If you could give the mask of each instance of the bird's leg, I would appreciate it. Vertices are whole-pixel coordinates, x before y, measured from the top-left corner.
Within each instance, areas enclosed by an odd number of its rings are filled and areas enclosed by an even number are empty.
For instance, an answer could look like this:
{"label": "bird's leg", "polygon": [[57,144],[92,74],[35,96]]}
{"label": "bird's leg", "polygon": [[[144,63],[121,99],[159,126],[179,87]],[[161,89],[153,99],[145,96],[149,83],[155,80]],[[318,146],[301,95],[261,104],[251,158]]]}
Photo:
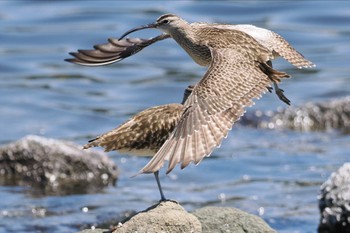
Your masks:
{"label": "bird's leg", "polygon": [[[273,82],[276,95],[280,98],[279,99],[286,103],[288,105],[290,105],[290,100],[283,94],[284,90],[279,88],[277,83],[273,78],[268,75],[269,79]],[[265,69],[269,70],[270,67],[272,70],[272,64],[271,60],[270,60],[266,62],[268,66],[267,68],[265,65]],[[272,87],[267,87],[268,90],[271,94],[272,90]]]}
{"label": "bird's leg", "polygon": [[[269,92],[272,93],[273,88],[270,86],[268,86],[266,87]],[[272,68],[272,61],[270,60],[266,62],[268,63],[267,64]]]}
{"label": "bird's leg", "polygon": [[154,175],[159,189],[161,197],[160,201],[165,201],[166,199],[163,193],[159,178],[159,171],[155,171],[157,172],[154,172]]}

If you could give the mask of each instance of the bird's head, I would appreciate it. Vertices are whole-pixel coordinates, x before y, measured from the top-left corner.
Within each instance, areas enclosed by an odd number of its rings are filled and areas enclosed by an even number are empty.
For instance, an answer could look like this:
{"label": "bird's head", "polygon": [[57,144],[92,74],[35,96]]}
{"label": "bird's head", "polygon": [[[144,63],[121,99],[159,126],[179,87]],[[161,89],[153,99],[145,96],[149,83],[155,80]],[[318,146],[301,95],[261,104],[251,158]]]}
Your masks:
{"label": "bird's head", "polygon": [[122,35],[119,39],[120,40],[131,33],[137,31],[144,29],[151,28],[155,28],[160,30],[166,33],[171,35],[174,30],[184,27],[184,25],[188,24],[187,22],[178,16],[173,14],[165,14],[161,16],[153,23],[148,24],[134,28],[128,31]]}

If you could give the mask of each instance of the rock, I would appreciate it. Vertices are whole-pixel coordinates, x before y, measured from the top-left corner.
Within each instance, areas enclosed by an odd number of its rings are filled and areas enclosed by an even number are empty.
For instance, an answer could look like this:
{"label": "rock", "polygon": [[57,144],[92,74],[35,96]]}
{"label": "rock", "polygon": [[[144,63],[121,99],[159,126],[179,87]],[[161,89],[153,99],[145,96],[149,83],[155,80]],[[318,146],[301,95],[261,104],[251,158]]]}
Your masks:
{"label": "rock", "polygon": [[116,166],[113,161],[109,159],[107,155],[101,152],[84,151],[81,146],[68,142],[31,135],[24,138],[16,142],[0,147],[0,182],[5,184],[18,185],[29,185],[46,194],[58,194],[87,193],[99,191],[105,186],[116,183],[118,172]]}
{"label": "rock", "polygon": [[320,194],[318,198],[319,200],[319,207],[321,216],[319,225],[318,230],[319,233],[346,233],[350,232],[350,163],[346,163],[335,172],[333,172],[326,182],[322,184]]}
{"label": "rock", "polygon": [[[195,211],[192,214],[185,211],[183,207],[172,201],[165,201],[157,204],[126,219],[119,224],[115,223],[116,226],[112,232],[116,233],[135,232],[142,233],[146,232],[151,233],[155,232],[174,233],[180,232],[207,233],[222,233],[220,232],[229,233],[277,233],[272,229],[259,217],[234,208],[222,207],[205,207]],[[98,228],[98,231],[92,230],[88,231],[88,233],[98,233],[102,230]],[[87,233],[84,231],[78,233]],[[111,231],[106,231],[104,232],[108,233]]]}
{"label": "rock", "polygon": [[259,217],[255,215],[249,214],[240,210],[235,208],[221,207],[204,207],[192,213],[198,218],[202,225],[202,229],[203,233],[276,233],[276,231],[269,227],[267,223]]}
{"label": "rock", "polygon": [[164,202],[161,202],[151,207],[144,211],[140,212],[118,226],[112,233],[126,233],[130,232],[146,233],[172,232],[170,233],[195,232],[202,232],[201,228],[201,224],[197,218],[193,215],[187,212],[183,207],[176,203],[172,201],[168,201]]}
{"label": "rock", "polygon": [[242,117],[241,124],[256,127],[275,129],[289,129],[303,131],[319,131],[338,130],[346,134],[350,134],[350,96],[332,100],[320,103],[308,103],[299,107],[288,107],[278,111],[279,112],[263,112],[259,111],[247,113]]}

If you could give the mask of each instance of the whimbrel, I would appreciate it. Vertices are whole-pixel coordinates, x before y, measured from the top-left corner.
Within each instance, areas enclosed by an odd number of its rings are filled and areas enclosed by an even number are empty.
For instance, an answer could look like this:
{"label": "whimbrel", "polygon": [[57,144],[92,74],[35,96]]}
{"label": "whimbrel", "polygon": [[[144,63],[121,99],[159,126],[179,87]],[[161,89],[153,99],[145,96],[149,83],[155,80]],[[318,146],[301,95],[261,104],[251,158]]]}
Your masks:
{"label": "whimbrel", "polygon": [[[179,120],[185,108],[184,108],[183,104],[192,91],[193,86],[190,86],[185,90],[182,104],[170,104],[153,107],[142,111],[116,128],[97,137],[89,141],[83,148],[86,149],[99,146],[105,148],[106,152],[115,150],[121,153],[140,156],[147,156],[155,154],[163,144],[175,127]],[[161,200],[166,200],[160,184],[158,171],[155,171],[154,173],[161,197]]]}
{"label": "whimbrel", "polygon": [[[204,66],[209,66],[212,58],[210,50],[206,43],[215,43],[215,41],[208,41],[202,31],[208,28],[214,28],[232,31],[240,31],[245,33],[252,37],[260,44],[273,53],[272,59],[280,56],[284,58],[292,64],[299,68],[314,67],[313,63],[304,58],[304,56],[297,51],[282,37],[276,33],[269,30],[251,25],[241,24],[237,25],[221,24],[197,23],[189,23],[174,14],[166,14],[159,17],[156,22],[132,29],[123,34],[120,39],[131,33],[142,29],[151,28],[161,29],[164,33],[156,37],[150,39],[128,38],[125,40],[118,40],[110,38],[108,44],[94,45],[95,50],[79,50],[70,54],[76,58],[65,60],[67,61],[83,65],[92,66],[104,65],[119,61],[140,51],[144,48],[158,41],[166,39],[171,37],[188,53],[197,64]],[[283,93],[283,90],[278,87],[277,82],[273,82],[277,96],[285,103],[290,104],[290,102]],[[267,63],[272,67],[271,60]],[[220,33],[216,36],[221,37]]]}
{"label": "whimbrel", "polygon": [[[219,146],[237,120],[243,115],[245,108],[253,105],[253,99],[261,96],[273,82],[276,88],[276,92],[283,101],[288,102],[277,85],[283,78],[290,77],[285,73],[274,70],[271,66],[271,61],[279,55],[283,57],[297,67],[308,67],[314,65],[294,49],[281,37],[276,34],[269,34],[265,30],[261,31],[252,26],[247,26],[244,30],[232,29],[232,25],[221,25],[198,23],[190,24],[175,15],[168,14],[160,17],[155,23],[133,29],[125,33],[122,37],[132,32],[146,28],[158,28],[165,32],[164,38],[170,36],[177,41],[198,64],[209,67],[206,73],[196,86],[184,104],[185,109],[171,134],[151,160],[139,173],[155,173],[163,166],[165,161],[169,160],[167,173],[171,172],[179,162],[183,169],[192,162],[198,164],[204,157],[209,156],[215,147]],[[161,37],[156,37],[155,41],[159,41]]]}

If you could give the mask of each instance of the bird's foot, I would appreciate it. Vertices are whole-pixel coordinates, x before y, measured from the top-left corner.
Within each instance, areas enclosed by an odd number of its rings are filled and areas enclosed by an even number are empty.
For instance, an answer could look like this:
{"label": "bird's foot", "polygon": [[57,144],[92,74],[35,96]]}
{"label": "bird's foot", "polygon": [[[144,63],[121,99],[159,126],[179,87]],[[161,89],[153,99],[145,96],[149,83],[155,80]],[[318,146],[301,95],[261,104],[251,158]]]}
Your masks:
{"label": "bird's foot", "polygon": [[276,95],[279,97],[280,101],[281,100],[287,104],[288,105],[290,105],[291,101],[284,95],[284,90],[279,88],[277,83],[274,80],[273,82]]}
{"label": "bird's foot", "polygon": [[269,92],[272,93],[273,88],[270,86],[268,86],[266,87]]}
{"label": "bird's foot", "polygon": [[179,202],[175,200],[169,199],[161,199],[160,198],[159,203],[165,202],[169,202],[167,201],[172,202],[176,204],[179,204]]}
{"label": "bird's foot", "polygon": [[284,90],[279,88],[275,90],[276,95],[280,98],[279,99],[286,103],[288,105],[290,105],[291,101],[284,95]]}

